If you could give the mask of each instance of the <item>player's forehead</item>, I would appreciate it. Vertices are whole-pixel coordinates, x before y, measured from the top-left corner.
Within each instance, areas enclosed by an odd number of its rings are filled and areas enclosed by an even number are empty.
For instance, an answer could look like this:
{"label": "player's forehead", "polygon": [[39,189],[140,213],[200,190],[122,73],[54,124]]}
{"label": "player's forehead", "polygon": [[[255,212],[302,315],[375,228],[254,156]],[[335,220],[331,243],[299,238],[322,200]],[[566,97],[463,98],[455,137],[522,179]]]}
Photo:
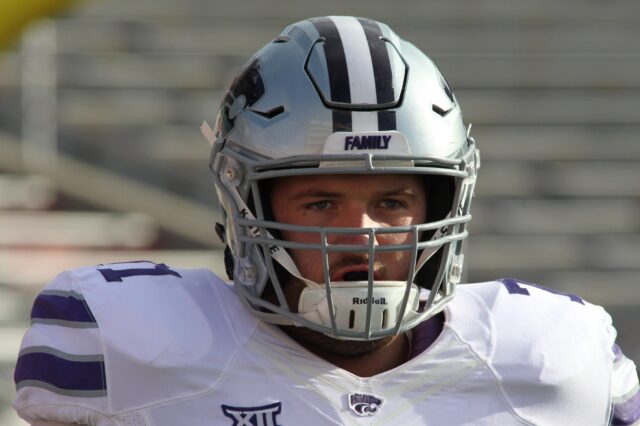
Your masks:
{"label": "player's forehead", "polygon": [[380,194],[409,192],[422,195],[425,191],[423,179],[419,176],[406,174],[336,174],[334,175],[315,175],[289,176],[274,179],[271,183],[271,193],[279,198],[296,197],[307,194],[336,193],[334,194],[356,195],[369,194],[373,196]]}

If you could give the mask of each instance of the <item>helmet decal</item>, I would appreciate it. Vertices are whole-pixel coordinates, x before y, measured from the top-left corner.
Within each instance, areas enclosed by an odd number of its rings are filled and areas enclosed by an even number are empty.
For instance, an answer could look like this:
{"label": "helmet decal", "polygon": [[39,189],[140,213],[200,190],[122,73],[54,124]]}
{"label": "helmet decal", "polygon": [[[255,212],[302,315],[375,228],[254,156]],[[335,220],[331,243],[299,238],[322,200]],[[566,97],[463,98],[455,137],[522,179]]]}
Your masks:
{"label": "helmet decal", "polygon": [[447,97],[448,101],[450,104],[446,109],[441,106],[434,103],[432,106],[432,110],[436,113],[442,117],[446,117],[454,108],[455,104],[457,103],[455,97],[451,88],[446,79],[439,73],[440,83],[441,81],[442,88]]}
{"label": "helmet decal", "polygon": [[249,108],[262,98],[265,92],[264,84],[260,70],[260,61],[255,57],[238,75],[234,80],[229,90],[224,98],[218,115],[216,127],[222,132],[219,136],[224,136],[234,127],[235,119],[244,109]]}

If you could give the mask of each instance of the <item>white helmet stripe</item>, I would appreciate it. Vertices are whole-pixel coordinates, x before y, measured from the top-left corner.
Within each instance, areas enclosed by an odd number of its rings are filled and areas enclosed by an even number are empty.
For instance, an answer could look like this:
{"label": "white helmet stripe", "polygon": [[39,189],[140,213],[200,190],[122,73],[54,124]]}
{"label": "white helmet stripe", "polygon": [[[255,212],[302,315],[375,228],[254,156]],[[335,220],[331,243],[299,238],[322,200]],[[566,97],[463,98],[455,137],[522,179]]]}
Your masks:
{"label": "white helmet stripe", "polygon": [[357,105],[365,108],[394,102],[396,88],[393,81],[392,65],[389,48],[384,40],[382,30],[376,22],[352,17],[334,16],[328,18],[318,18],[310,20],[323,40],[324,61],[326,61],[326,73],[329,85],[329,95],[327,101],[335,104],[338,108],[333,110],[333,131],[365,131],[394,130],[396,126],[395,111],[350,111],[339,109],[344,106]]}
{"label": "white helmet stripe", "polygon": [[346,61],[351,99],[351,103],[360,104],[377,104],[377,98],[375,81],[372,61],[366,36],[363,28],[359,21],[353,17],[341,17],[331,17],[338,31],[343,47]]}
{"label": "white helmet stripe", "polygon": [[376,99],[378,104],[383,104],[393,102],[395,97],[391,63],[387,44],[383,37],[382,31],[378,23],[369,19],[358,18],[359,23],[361,24],[365,34],[373,68],[373,72],[376,89]]}
{"label": "white helmet stripe", "polygon": [[[324,41],[324,50],[329,83],[330,97],[327,101],[348,104],[351,104],[351,96],[349,84],[349,77],[347,69],[345,54],[340,35],[333,21],[327,18],[318,18],[310,20]],[[333,131],[352,131],[351,118],[351,112],[343,110],[333,109]]]}
{"label": "white helmet stripe", "polygon": [[378,131],[378,111],[352,111],[352,131],[357,132]]}

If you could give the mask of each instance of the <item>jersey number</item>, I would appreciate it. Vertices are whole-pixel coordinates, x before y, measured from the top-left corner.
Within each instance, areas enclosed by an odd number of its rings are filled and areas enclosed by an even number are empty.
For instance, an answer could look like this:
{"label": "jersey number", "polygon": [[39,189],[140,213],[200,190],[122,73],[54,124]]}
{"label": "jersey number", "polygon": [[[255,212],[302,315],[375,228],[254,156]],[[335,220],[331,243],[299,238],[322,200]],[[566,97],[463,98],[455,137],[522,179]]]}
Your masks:
{"label": "jersey number", "polygon": [[[517,280],[509,278],[504,279],[499,280],[506,288],[510,294],[530,295],[529,291],[526,287],[520,286],[520,284]],[[527,284],[541,290],[543,290],[551,293],[568,297],[571,301],[582,304],[584,305],[584,301],[577,295],[559,292],[551,289],[531,284]]]}
{"label": "jersey number", "polygon": [[172,275],[181,278],[181,275],[164,264],[155,264],[154,268],[136,268],[116,270],[109,268],[101,269],[97,269],[103,276],[107,282],[122,282],[124,278],[135,276],[153,276]]}

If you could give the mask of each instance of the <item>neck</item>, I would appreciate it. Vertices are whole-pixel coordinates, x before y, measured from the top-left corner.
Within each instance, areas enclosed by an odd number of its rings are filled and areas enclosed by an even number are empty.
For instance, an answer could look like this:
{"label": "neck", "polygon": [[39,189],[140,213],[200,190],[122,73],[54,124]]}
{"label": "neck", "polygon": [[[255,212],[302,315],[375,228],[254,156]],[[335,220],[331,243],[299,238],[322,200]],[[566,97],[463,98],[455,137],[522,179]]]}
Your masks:
{"label": "neck", "polygon": [[333,364],[360,377],[370,377],[390,370],[402,364],[407,360],[409,351],[409,345],[406,336],[403,334],[394,337],[389,343],[373,352],[356,357],[341,357],[330,354],[326,354],[323,358]]}
{"label": "neck", "polygon": [[305,341],[292,336],[299,343],[307,349],[326,361],[359,377],[370,377],[392,369],[404,363],[408,359],[409,349],[409,343],[405,334],[402,334],[388,339],[384,343],[377,346],[371,351],[357,355],[341,355]]}

